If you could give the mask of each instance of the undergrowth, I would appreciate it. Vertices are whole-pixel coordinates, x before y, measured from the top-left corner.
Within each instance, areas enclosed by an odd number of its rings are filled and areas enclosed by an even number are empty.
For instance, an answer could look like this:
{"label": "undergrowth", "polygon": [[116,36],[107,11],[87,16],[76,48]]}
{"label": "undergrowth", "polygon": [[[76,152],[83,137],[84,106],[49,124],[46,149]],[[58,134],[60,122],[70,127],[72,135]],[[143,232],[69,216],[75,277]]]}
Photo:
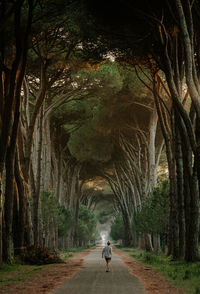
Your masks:
{"label": "undergrowth", "polygon": [[4,264],[0,266],[0,288],[2,288],[5,284],[9,284],[15,282],[15,283],[19,282],[23,282],[32,277],[36,274],[41,271],[45,268],[49,267],[49,265],[44,265],[40,266],[36,265],[27,265],[15,264],[7,265],[9,264]]}
{"label": "undergrowth", "polygon": [[63,260],[67,260],[65,259],[72,257],[74,253],[77,253],[90,248],[94,246],[94,245],[90,246],[85,246],[72,248],[61,250],[59,250],[59,254],[61,259]]}

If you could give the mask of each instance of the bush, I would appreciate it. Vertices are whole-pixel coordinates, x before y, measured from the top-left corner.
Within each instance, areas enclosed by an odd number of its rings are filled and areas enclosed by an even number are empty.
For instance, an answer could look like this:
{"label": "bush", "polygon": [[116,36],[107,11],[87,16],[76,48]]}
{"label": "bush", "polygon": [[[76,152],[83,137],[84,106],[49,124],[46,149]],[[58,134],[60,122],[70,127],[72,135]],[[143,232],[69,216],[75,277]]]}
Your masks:
{"label": "bush", "polygon": [[123,219],[122,214],[121,212],[118,212],[115,217],[111,224],[111,230],[110,235],[112,239],[116,241],[120,240],[124,240],[125,238],[125,231]]}
{"label": "bush", "polygon": [[147,233],[157,233],[159,234],[166,233],[168,224],[169,212],[169,203],[168,190],[169,184],[168,186],[168,181],[162,181],[153,191],[151,195],[147,198],[146,198],[142,204],[142,206],[141,210],[136,216],[136,222],[137,230],[138,232]]}
{"label": "bush", "polygon": [[58,254],[55,250],[51,250],[48,248],[40,246],[30,246],[28,247],[27,247],[25,252],[22,258],[24,263],[28,264],[37,265],[50,264],[57,263],[61,263],[63,262],[60,258]]}
{"label": "bush", "polygon": [[71,214],[69,210],[64,206],[59,204],[59,202],[57,198],[56,198],[54,194],[48,191],[43,191],[41,194],[41,199],[40,197],[41,205],[41,219],[43,231],[46,235],[46,237],[49,233],[49,228],[53,226],[57,227],[58,229],[58,233],[59,237],[66,236],[73,223]]}
{"label": "bush", "polygon": [[196,287],[195,292],[195,294],[200,294],[200,287]]}
{"label": "bush", "polygon": [[96,219],[94,213],[87,208],[86,206],[82,205],[81,206],[79,210],[79,215],[78,222],[76,230],[76,236],[80,244],[84,243],[85,244],[91,240],[94,240],[97,234],[96,229]]}
{"label": "bush", "polygon": [[62,206],[58,204],[58,233],[59,237],[66,236],[73,223],[71,212],[63,206]]}

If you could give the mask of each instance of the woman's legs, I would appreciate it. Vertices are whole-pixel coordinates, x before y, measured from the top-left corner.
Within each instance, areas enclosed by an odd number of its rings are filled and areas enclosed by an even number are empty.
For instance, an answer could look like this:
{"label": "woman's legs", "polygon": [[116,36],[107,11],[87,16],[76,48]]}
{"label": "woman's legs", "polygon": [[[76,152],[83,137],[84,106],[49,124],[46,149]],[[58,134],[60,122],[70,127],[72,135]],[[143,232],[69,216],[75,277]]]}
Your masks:
{"label": "woman's legs", "polygon": [[106,260],[106,271],[109,271],[110,270],[109,266],[111,261],[111,258],[107,259]]}

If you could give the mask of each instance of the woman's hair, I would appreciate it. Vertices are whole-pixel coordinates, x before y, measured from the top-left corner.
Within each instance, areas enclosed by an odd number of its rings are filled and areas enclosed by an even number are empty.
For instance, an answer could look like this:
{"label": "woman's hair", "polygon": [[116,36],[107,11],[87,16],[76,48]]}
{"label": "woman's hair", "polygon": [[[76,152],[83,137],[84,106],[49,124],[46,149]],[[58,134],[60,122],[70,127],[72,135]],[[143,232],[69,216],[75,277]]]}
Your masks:
{"label": "woman's hair", "polygon": [[110,241],[107,241],[107,245],[110,245]]}

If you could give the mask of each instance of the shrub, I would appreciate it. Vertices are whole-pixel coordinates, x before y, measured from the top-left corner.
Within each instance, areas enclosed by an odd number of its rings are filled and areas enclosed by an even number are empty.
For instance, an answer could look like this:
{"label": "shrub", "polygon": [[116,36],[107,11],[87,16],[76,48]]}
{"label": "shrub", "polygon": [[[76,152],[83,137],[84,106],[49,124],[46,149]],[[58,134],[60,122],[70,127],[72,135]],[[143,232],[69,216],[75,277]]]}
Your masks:
{"label": "shrub", "polygon": [[57,252],[48,248],[40,246],[31,246],[27,247],[23,257],[22,258],[24,263],[37,265],[48,264],[57,263],[61,263],[63,262],[60,258]]}

